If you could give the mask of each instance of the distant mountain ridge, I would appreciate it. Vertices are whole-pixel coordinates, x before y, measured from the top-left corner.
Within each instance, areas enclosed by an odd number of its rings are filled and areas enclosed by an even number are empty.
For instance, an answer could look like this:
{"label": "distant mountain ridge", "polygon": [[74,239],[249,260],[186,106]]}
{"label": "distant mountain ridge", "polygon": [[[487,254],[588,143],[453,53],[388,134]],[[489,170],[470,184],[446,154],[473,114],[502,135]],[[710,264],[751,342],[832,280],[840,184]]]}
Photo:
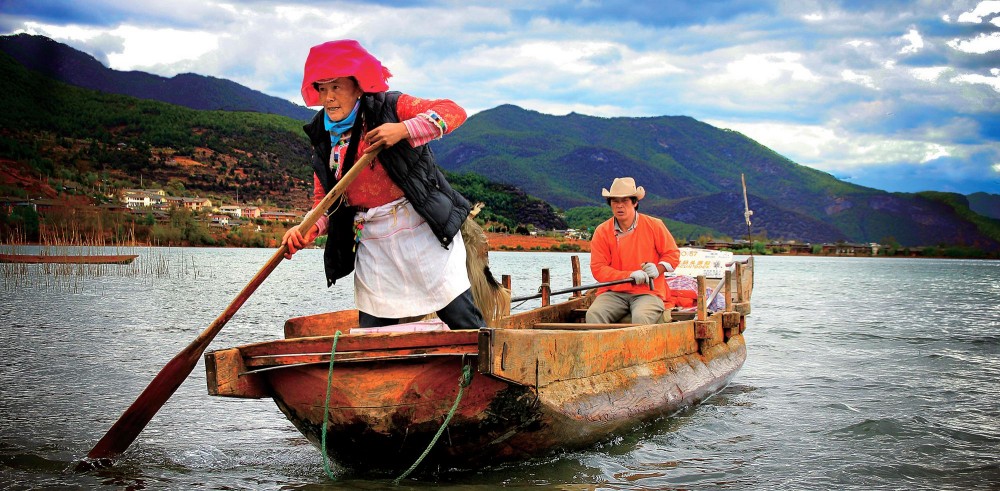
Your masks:
{"label": "distant mountain ridge", "polygon": [[[308,210],[313,202],[311,147],[299,121],[273,114],[196,110],[164,102],[102,92],[63,83],[25,67],[0,50],[0,134],[0,196],[56,198],[55,188],[75,191],[59,197],[61,201],[88,202],[90,198],[101,200],[97,190],[132,188],[147,186],[165,189],[170,195],[207,197],[217,204],[233,203],[238,198],[261,205]],[[455,188],[472,201],[487,203],[479,217],[502,229],[515,231],[530,225],[546,230],[566,228],[566,223],[548,204],[509,185],[499,185],[474,174],[448,175]]]}
{"label": "distant mountain ridge", "polygon": [[967,197],[958,195],[891,193],[840,181],[832,175],[795,163],[738,132],[718,128],[685,116],[599,118],[572,113],[565,116],[548,115],[510,105],[503,105],[471,116],[464,126],[434,147],[441,165],[452,172],[475,172],[495,181],[510,184],[562,208],[602,205],[601,189],[609,186],[615,177],[632,176],[647,190],[640,209],[662,217],[711,228],[734,237],[746,237],[741,175],[745,175],[753,217],[754,234],[766,231],[767,237],[816,242],[878,242],[891,239],[905,245],[962,244],[996,251],[1000,246],[990,224],[972,223],[961,214],[970,207]]}
{"label": "distant mountain ridge", "polygon": [[1000,195],[991,194],[982,192],[977,192],[967,196],[970,208],[977,213],[983,216],[995,219],[1000,219]]}
{"label": "distant mountain ridge", "polygon": [[28,68],[69,84],[113,94],[127,95],[138,98],[156,100],[199,110],[247,111],[281,115],[306,122],[315,114],[314,110],[294,104],[286,100],[264,94],[228,80],[188,73],[181,74],[168,78],[137,71],[118,71],[106,67],[92,56],[43,36],[18,34],[0,37],[0,49]]}

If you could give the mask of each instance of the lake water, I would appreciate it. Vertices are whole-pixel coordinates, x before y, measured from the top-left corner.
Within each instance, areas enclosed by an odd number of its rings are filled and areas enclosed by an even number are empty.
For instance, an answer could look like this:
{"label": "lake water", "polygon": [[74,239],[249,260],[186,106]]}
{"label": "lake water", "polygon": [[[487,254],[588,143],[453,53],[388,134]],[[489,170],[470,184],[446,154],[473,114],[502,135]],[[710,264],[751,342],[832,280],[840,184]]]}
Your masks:
{"label": "lake water", "polygon": [[[1000,262],[967,260],[757,257],[753,309],[745,334],[749,359],[731,385],[705,403],[580,452],[472,472],[445,472],[402,487],[466,489],[543,486],[568,489],[1000,489]],[[270,400],[240,400],[207,396],[203,361],[113,467],[78,473],[72,469],[166,363],[210,324],[273,253],[269,249],[145,249],[131,272],[67,279],[24,280],[25,273],[4,277],[0,316],[0,489],[381,489],[392,483],[341,476],[336,482],[326,477],[318,450],[304,440]],[[281,264],[220,333],[210,350],[280,337],[285,318],[351,307],[350,280],[327,289],[320,270],[321,251],[308,250]],[[553,289],[571,287],[569,254],[491,252],[493,273],[512,275],[515,296],[535,293],[544,267],[551,268]],[[581,254],[585,283],[590,283],[587,254]]]}

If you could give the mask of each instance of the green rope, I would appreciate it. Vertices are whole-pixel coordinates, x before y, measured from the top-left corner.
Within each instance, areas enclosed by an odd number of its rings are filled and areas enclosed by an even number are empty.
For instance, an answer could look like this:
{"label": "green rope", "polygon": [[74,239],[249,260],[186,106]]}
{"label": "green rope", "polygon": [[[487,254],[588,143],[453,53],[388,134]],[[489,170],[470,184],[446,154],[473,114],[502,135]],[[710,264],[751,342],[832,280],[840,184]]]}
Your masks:
{"label": "green rope", "polygon": [[336,477],[331,470],[328,456],[326,443],[327,439],[327,429],[329,414],[329,406],[330,394],[332,383],[332,374],[337,343],[342,331],[337,330],[335,333],[332,345],[328,374],[328,381],[326,391],[324,407],[324,417],[321,432],[321,447],[323,458],[323,464],[325,472],[331,480],[336,480]]}
{"label": "green rope", "polygon": [[455,401],[452,407],[441,426],[426,449],[418,458],[411,467],[400,476],[393,481],[393,484],[398,484],[417,468],[434,446],[457,410],[465,388],[471,384],[472,374],[470,365],[463,365],[463,369],[462,376],[459,381],[459,390]]}

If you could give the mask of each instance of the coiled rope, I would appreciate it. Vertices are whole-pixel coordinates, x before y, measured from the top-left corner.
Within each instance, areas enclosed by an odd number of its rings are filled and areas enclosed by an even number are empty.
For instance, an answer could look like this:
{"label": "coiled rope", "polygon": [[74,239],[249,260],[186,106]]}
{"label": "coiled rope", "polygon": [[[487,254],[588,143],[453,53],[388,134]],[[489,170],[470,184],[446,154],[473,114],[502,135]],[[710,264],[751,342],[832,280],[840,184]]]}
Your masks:
{"label": "coiled rope", "polygon": [[328,381],[326,391],[324,407],[324,417],[321,432],[321,448],[323,456],[323,462],[324,470],[331,480],[337,480],[330,467],[326,444],[327,438],[327,428],[329,416],[329,406],[330,394],[332,383],[332,374],[337,343],[342,331],[336,330],[332,345],[328,374]]}
{"label": "coiled rope", "polygon": [[471,366],[464,363],[463,368],[462,375],[459,381],[459,390],[455,401],[453,405],[439,429],[423,453],[418,458],[410,468],[392,482],[397,485],[401,480],[406,478],[411,472],[417,468],[435,445],[457,410],[465,388],[471,384],[472,378]]}

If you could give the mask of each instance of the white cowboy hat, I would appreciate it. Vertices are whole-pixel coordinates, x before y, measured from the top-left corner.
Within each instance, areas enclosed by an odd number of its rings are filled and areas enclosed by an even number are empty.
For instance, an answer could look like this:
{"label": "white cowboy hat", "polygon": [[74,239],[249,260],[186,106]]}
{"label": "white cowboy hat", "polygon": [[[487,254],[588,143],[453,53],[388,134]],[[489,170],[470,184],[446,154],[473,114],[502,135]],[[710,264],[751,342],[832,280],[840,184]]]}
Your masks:
{"label": "white cowboy hat", "polygon": [[643,187],[636,187],[634,179],[630,177],[614,178],[610,191],[602,188],[602,197],[607,198],[613,198],[634,197],[638,200],[642,200],[645,195],[645,191]]}

